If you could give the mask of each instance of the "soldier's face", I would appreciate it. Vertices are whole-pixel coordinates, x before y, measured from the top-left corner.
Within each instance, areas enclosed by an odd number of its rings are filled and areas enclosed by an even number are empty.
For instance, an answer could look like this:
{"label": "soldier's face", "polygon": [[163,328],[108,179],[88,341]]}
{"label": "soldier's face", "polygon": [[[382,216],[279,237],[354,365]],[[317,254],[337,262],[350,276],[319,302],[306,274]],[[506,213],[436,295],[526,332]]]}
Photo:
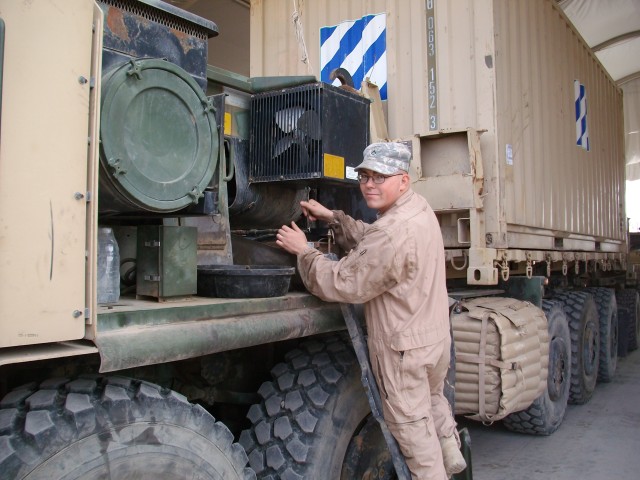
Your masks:
{"label": "soldier's face", "polygon": [[359,173],[370,177],[366,183],[360,184],[360,188],[368,207],[376,210],[380,213],[383,213],[391,207],[397,200],[409,187],[409,178],[408,174],[404,173],[386,177],[383,183],[375,183],[372,177],[381,175],[370,170],[362,169]]}

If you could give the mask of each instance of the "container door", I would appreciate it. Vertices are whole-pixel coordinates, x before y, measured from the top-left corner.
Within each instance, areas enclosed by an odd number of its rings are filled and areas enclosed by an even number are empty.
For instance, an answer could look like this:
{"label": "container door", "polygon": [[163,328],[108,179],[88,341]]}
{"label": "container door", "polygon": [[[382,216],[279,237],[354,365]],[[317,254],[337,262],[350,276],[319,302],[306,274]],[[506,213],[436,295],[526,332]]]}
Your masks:
{"label": "container door", "polygon": [[84,0],[53,0],[48,2],[1,2],[0,15],[5,24],[4,61],[2,68],[2,103],[0,136],[0,347],[60,341],[83,338],[85,328],[85,288],[87,196],[87,164],[91,90],[92,38],[94,2]]}

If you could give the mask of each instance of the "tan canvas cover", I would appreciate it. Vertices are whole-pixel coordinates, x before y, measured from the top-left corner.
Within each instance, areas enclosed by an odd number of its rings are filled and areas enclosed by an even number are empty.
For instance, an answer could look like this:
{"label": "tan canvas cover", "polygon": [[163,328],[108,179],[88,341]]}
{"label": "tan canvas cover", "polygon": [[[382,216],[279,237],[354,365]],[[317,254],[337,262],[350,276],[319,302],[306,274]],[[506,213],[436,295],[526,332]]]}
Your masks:
{"label": "tan canvas cover", "polygon": [[467,414],[470,418],[489,422],[501,419],[511,413],[526,409],[547,387],[549,341],[546,317],[541,310],[529,302],[507,298],[487,297],[464,301],[462,313],[452,315],[453,335],[456,352],[455,414]]}

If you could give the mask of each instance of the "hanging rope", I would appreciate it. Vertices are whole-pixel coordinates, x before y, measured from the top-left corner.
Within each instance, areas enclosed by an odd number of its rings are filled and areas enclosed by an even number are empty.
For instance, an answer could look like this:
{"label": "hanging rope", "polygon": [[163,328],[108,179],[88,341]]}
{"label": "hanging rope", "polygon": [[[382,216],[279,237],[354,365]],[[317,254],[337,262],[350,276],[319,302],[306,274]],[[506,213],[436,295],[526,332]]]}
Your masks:
{"label": "hanging rope", "polygon": [[308,53],[306,45],[304,38],[304,34],[302,22],[301,17],[301,7],[299,6],[300,0],[293,0],[293,8],[292,19],[294,26],[296,38],[301,55],[301,62],[307,66],[308,73],[314,75],[313,69],[310,64],[309,59]]}

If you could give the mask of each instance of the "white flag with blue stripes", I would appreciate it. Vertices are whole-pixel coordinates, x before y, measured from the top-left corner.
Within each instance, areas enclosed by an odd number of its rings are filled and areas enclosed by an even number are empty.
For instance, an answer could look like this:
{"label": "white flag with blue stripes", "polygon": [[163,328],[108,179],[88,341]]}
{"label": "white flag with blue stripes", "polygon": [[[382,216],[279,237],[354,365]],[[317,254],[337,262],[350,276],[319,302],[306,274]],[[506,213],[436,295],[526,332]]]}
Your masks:
{"label": "white flag with blue stripes", "polygon": [[584,85],[577,80],[574,81],[575,99],[576,131],[576,144],[588,151],[590,150],[589,137],[587,125],[587,111],[586,90]]}
{"label": "white flag with blue stripes", "polygon": [[[368,77],[370,81],[378,86],[382,101],[387,98],[386,28],[386,13],[368,15],[354,21],[346,21],[334,26],[321,27],[320,32],[320,45],[321,81],[331,83],[330,72],[339,67],[346,69],[352,76],[355,88],[359,89],[363,80]],[[334,80],[334,85],[340,85],[339,80]]]}

